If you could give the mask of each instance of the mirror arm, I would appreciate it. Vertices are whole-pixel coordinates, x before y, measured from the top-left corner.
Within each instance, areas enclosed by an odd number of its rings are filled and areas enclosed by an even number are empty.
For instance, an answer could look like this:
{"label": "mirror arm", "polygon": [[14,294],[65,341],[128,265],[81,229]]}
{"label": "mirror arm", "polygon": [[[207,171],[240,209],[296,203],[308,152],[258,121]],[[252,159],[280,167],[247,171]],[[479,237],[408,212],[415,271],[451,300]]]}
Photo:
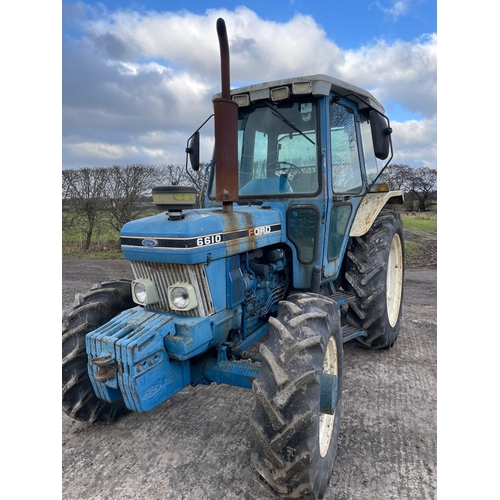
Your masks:
{"label": "mirror arm", "polygon": [[211,114],[198,128],[187,140],[185,151],[186,155],[186,159],[185,168],[187,174],[193,183],[197,188],[200,192],[201,188],[200,187],[189,171],[188,166],[188,158],[190,153],[193,153],[193,148],[189,147],[189,143],[191,140],[199,131],[214,115],[215,114]]}
{"label": "mirror arm", "polygon": [[189,146],[189,142],[196,134],[214,115],[215,114],[211,114],[198,128],[191,136],[187,139],[186,148],[185,152],[189,154],[189,153],[193,152],[191,147],[190,149]]}
{"label": "mirror arm", "polygon": [[193,177],[189,171],[188,166],[188,152],[187,150],[190,148],[186,148],[186,163],[185,169],[187,174],[191,180],[198,190],[199,191],[201,191],[201,189],[197,182]]}
{"label": "mirror arm", "polygon": [[193,148],[189,148],[189,142],[195,135],[214,115],[215,114],[211,114],[198,128],[188,139],[186,145],[186,153],[192,152],[193,151],[188,151],[188,149],[192,149]]}

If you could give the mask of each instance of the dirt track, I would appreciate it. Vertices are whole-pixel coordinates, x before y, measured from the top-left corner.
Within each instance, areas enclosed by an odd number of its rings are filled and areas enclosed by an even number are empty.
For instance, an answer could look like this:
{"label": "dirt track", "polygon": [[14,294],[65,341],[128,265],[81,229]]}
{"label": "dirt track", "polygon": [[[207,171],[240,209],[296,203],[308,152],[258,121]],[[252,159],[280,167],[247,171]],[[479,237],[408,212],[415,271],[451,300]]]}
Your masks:
{"label": "dirt track", "polygon": [[[276,498],[259,481],[250,464],[251,435],[247,423],[253,408],[253,393],[245,389],[215,384],[211,386],[188,387],[147,414],[132,413],[111,426],[82,424],[62,415],[62,499],[67,500],[181,499],[190,500],[249,499],[271,500]],[[324,498],[340,500],[364,499],[403,500],[436,499],[436,474],[437,416],[436,389],[437,330],[436,323],[436,269],[409,269],[406,274],[404,307],[401,334],[392,350],[381,352],[366,351],[353,342],[344,345],[344,383],[342,423],[335,469]],[[123,260],[101,260],[63,259],[62,269],[63,285],[62,308],[71,306],[75,293],[87,291],[93,283],[117,278],[132,278],[129,263]]]}

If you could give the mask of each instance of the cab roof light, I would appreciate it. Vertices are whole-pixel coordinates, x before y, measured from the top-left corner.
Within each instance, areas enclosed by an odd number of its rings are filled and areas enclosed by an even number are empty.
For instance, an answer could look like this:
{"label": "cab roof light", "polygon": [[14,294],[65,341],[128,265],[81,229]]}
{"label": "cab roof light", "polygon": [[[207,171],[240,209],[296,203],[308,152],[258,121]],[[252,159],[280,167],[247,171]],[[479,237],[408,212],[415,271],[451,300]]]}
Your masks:
{"label": "cab roof light", "polygon": [[290,90],[288,86],[284,86],[282,87],[278,87],[271,90],[271,99],[276,102],[276,101],[280,101],[288,99],[290,95]]}
{"label": "cab roof light", "polygon": [[296,82],[292,84],[292,93],[295,94],[311,94],[312,92],[312,85],[310,81],[306,82]]}
{"label": "cab roof light", "polygon": [[231,98],[237,103],[239,107],[249,106],[250,104],[250,99],[248,94],[240,94],[232,96],[234,97]]}

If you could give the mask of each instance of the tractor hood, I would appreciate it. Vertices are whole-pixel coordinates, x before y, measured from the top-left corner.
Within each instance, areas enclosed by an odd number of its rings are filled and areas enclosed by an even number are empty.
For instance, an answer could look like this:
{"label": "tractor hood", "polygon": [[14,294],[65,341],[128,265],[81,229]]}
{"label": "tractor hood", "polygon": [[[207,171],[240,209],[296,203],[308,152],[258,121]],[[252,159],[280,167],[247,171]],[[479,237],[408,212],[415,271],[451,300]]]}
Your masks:
{"label": "tractor hood", "polygon": [[268,205],[258,207],[242,207],[236,206],[232,212],[223,212],[220,208],[212,209],[186,210],[184,219],[170,221],[166,213],[130,222],[123,227],[121,233],[121,248],[124,255],[128,260],[150,262],[163,262],[185,264],[195,264],[238,254],[284,241],[283,217],[279,210]]}

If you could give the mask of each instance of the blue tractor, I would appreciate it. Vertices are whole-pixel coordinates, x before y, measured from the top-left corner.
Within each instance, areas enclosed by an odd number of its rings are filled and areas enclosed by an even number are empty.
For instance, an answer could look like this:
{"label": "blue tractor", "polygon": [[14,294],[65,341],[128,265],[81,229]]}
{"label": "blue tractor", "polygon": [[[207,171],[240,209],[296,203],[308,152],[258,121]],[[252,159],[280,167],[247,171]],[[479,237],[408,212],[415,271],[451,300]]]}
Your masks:
{"label": "blue tractor", "polygon": [[[195,208],[197,192],[193,187],[159,186],[151,192],[159,214],[127,223],[121,231],[121,247],[136,279],[102,283],[77,296],[73,307],[63,312],[63,412],[83,422],[112,421],[128,411],[149,411],[189,385],[223,383],[252,389],[256,405],[248,423],[255,441],[250,461],[261,478],[282,498],[322,498],[332,473],[340,425],[343,371],[343,343],[354,339],[369,349],[392,348],[400,329],[404,273],[404,243],[401,217],[390,206],[402,203],[403,193],[377,181],[392,156],[391,128],[382,106],[368,91],[323,74],[279,80],[230,90],[229,51],[225,22],[220,18],[216,23],[221,53],[222,94],[214,96],[215,144],[213,161],[208,165],[204,208]],[[187,142],[192,169],[199,169],[199,130]]]}

